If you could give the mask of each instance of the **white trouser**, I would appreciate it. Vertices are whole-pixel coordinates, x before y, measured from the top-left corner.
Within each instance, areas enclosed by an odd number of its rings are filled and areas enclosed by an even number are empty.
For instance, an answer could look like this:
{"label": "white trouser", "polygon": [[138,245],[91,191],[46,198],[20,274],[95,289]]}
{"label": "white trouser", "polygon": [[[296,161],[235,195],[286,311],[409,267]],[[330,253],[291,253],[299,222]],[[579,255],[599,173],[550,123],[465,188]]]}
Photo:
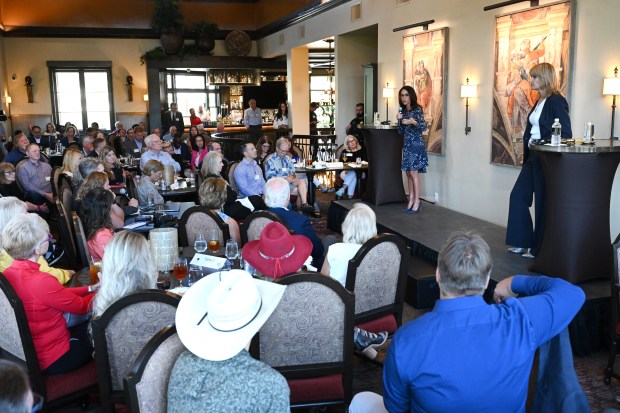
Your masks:
{"label": "white trouser", "polygon": [[381,395],[371,392],[363,392],[356,394],[353,398],[349,408],[349,413],[388,413],[388,412],[383,403],[383,399]]}
{"label": "white trouser", "polygon": [[[342,171],[340,175],[341,178],[343,179],[344,183],[347,187],[347,193],[350,197],[354,195],[356,187],[357,175],[355,172],[351,171]],[[362,178],[364,178],[366,173],[362,173]]]}

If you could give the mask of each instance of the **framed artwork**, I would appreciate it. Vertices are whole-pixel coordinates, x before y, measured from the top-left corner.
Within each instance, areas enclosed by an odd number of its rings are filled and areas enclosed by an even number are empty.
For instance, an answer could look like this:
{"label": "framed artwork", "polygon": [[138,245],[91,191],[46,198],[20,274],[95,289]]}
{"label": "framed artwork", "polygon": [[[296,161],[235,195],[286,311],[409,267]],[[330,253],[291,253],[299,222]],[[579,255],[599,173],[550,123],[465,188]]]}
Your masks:
{"label": "framed artwork", "polygon": [[404,85],[412,86],[416,93],[418,102],[422,107],[428,127],[427,131],[423,133],[427,152],[440,155],[444,154],[445,110],[446,106],[445,102],[446,96],[445,89],[448,66],[447,62],[448,32],[447,28],[435,30],[403,37],[403,69]]}
{"label": "framed artwork", "polygon": [[525,11],[496,17],[496,31],[494,69],[492,129],[491,162],[497,164],[520,166],[523,161],[523,137],[529,112],[535,104],[539,96],[537,91],[531,90],[529,70],[537,64],[547,62],[555,67],[561,93],[566,97],[571,65],[570,57],[571,43],[571,2],[564,2],[530,9]]}

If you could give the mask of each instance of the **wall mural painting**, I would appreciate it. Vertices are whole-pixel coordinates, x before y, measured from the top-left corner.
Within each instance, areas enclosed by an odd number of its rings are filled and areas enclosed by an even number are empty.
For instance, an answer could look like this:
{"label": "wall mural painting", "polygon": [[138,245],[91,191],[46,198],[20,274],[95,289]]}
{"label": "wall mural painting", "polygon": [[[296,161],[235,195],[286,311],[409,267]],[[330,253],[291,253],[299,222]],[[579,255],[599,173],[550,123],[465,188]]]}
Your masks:
{"label": "wall mural painting", "polygon": [[519,166],[523,163],[523,135],[527,121],[527,116],[539,97],[538,92],[531,90],[529,70],[538,63],[549,62],[555,67],[560,85],[560,92],[566,96],[569,75],[570,27],[570,1],[511,14],[496,17],[495,65],[494,72],[491,163]]}
{"label": "wall mural painting", "polygon": [[445,128],[443,124],[445,117],[445,83],[447,71],[447,56],[448,28],[444,28],[436,30],[403,37],[403,65],[404,85],[412,86],[416,92],[418,99],[418,103],[422,106],[425,118],[429,129],[423,134],[427,152],[440,155],[444,154],[443,143]]}

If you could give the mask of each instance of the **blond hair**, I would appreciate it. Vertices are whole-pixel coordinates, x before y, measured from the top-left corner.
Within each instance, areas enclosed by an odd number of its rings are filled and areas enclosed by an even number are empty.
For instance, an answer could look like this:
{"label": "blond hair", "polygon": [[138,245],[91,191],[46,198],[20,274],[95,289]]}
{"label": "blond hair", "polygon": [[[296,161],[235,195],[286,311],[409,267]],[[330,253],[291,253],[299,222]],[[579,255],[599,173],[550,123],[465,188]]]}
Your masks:
{"label": "blond hair", "polygon": [[363,244],[377,234],[376,221],[376,217],[375,213],[368,205],[361,203],[355,203],[353,207],[348,213],[342,225],[343,241],[345,243]]}
{"label": "blond hair", "polygon": [[20,260],[25,260],[30,258],[41,244],[47,240],[49,232],[49,226],[41,217],[35,214],[21,214],[13,217],[4,227],[1,234],[4,249],[13,259]]}
{"label": "blond hair", "polygon": [[164,169],[164,167],[162,163],[156,160],[153,159],[146,162],[142,170],[142,173],[146,176],[150,176],[152,173],[165,170]]}
{"label": "blond hair", "polygon": [[531,68],[529,72],[530,76],[536,76],[541,80],[540,84],[541,88],[545,90],[548,95],[558,92],[558,82],[556,72],[554,66],[549,63],[541,63]]}
{"label": "blond hair", "polygon": [[201,185],[198,191],[198,194],[201,205],[211,209],[221,209],[227,198],[227,182],[222,178],[207,178]]}
{"label": "blond hair", "polygon": [[206,178],[211,175],[221,175],[217,170],[219,163],[224,157],[219,153],[214,151],[209,151],[205,157],[202,164],[201,173],[204,178]]}

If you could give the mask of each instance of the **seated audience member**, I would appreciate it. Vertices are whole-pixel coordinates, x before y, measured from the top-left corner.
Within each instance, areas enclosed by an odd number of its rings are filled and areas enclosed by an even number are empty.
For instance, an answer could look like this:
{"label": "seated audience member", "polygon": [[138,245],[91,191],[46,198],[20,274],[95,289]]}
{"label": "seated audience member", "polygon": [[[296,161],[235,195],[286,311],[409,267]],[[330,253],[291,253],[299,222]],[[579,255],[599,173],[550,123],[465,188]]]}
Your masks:
{"label": "seated audience member", "polygon": [[70,177],[73,184],[74,189],[82,182],[82,178],[78,168],[80,164],[84,158],[84,156],[82,152],[76,149],[67,149],[63,156],[63,164],[58,174],[63,173],[69,177]]}
{"label": "seated audience member", "polygon": [[17,178],[24,189],[25,193],[25,200],[37,205],[46,202],[53,203],[53,194],[50,180],[52,169],[50,165],[40,160],[41,155],[39,146],[35,144],[28,144],[27,151],[28,161],[21,164],[17,170]]}
{"label": "seated audience member", "polygon": [[205,413],[238,412],[282,413],[289,412],[290,391],[285,378],[278,372],[250,355],[248,351],[251,339],[274,311],[281,299],[286,287],[278,284],[253,279],[247,272],[236,270],[221,278],[214,273],[196,283],[182,298],[176,314],[176,325],[180,340],[187,349],[178,357],[172,370],[168,386],[168,413],[201,412]]}
{"label": "seated audience member", "polygon": [[[15,216],[27,214],[26,203],[14,197],[6,197],[4,198],[0,198],[0,228],[4,228],[9,221]],[[42,256],[38,259],[37,263],[41,272],[48,273],[58,279],[61,284],[67,283],[75,272],[72,270],[66,270],[50,267],[46,259]],[[2,247],[2,241],[0,238],[0,272],[2,272],[12,264],[14,260]]]}
{"label": "seated audience member", "polygon": [[85,157],[91,157],[96,158],[99,156],[98,155],[95,151],[94,142],[94,138],[91,136],[87,134],[81,139],[82,151],[83,152]]}
{"label": "seated audience member", "polygon": [[223,212],[222,213],[222,208],[226,201],[227,197],[227,182],[222,178],[207,178],[201,185],[198,191],[199,200],[201,205],[217,213],[228,226],[231,239],[235,240],[237,243],[241,243],[239,225],[235,220]]}
{"label": "seated audience member", "polygon": [[162,145],[162,150],[168,153],[172,158],[172,159],[178,163],[183,167],[184,163],[184,159],[181,154],[178,154],[174,152],[175,149],[172,142],[163,142]]}
{"label": "seated audience member", "polygon": [[69,126],[65,125],[65,135],[60,139],[60,143],[66,148],[71,146],[75,146],[81,150],[80,138],[77,134],[77,130],[74,125],[69,124]]}
{"label": "seated audience member", "polygon": [[[363,162],[368,160],[366,149],[362,148],[357,138],[352,135],[347,135],[345,142],[345,147],[341,153],[339,161],[344,162],[356,162],[357,158],[360,158]],[[336,192],[336,197],[341,198],[344,194],[347,190],[347,197],[352,198],[355,192],[357,179],[357,174],[353,171],[341,171],[340,176],[344,182],[343,187]],[[364,173],[362,177],[366,177]]]}
{"label": "seated audience member", "polygon": [[584,303],[585,297],[581,289],[561,279],[542,276],[514,276],[503,280],[495,287],[494,298],[496,304],[488,305],[482,296],[488,284],[492,267],[490,248],[480,236],[465,232],[456,232],[450,237],[439,253],[436,276],[440,291],[440,297],[432,311],[402,326],[394,336],[385,361],[383,376],[384,397],[370,393],[355,395],[350,412],[394,412],[414,411],[437,412],[460,411],[524,412],[528,391],[528,380],[537,348],[565,329]]}
{"label": "seated audience member", "polygon": [[229,162],[226,158],[223,153],[222,148],[220,143],[212,140],[208,143],[207,147],[209,152],[216,152],[222,155],[222,159],[223,165],[221,173],[222,178],[229,182],[228,175]]}
{"label": "seated audience member", "polygon": [[14,145],[13,149],[8,153],[4,159],[4,162],[10,163],[15,166],[22,160],[27,158],[27,152],[26,154],[27,147],[30,143],[28,139],[24,134],[20,133],[20,134],[13,138]]}
{"label": "seated audience member", "polygon": [[88,251],[90,256],[94,262],[101,261],[104,255],[104,249],[114,234],[111,218],[111,210],[114,200],[114,196],[111,191],[101,188],[94,188],[86,193],[83,197],[79,206],[78,213],[83,224]]}
{"label": "seated audience member", "polygon": [[[261,233],[259,240],[250,241],[243,246],[242,253],[243,259],[264,276],[276,279],[297,272],[308,259],[312,247],[307,237],[299,235],[291,235],[287,228],[277,222],[272,222],[265,227]],[[354,327],[354,344],[367,358],[374,359],[377,354],[376,347],[383,345],[387,339],[388,333],[384,331],[376,334]]]}
{"label": "seated audience member", "polygon": [[156,127],[152,129],[151,133],[161,137],[161,128],[157,127]]}
{"label": "seated audience member", "polygon": [[55,125],[52,123],[47,123],[45,132],[43,132],[43,136],[48,136],[49,138],[50,143],[55,143],[59,140],[61,135],[60,133],[56,131]]}
{"label": "seated audience member", "polygon": [[195,143],[192,147],[192,151],[190,165],[191,169],[195,171],[198,167],[203,161],[208,152],[208,150],[205,145],[204,138],[199,135],[195,137]]}
{"label": "seated audience member", "polygon": [[[115,195],[110,189],[108,177],[104,172],[94,172],[89,175],[76,193],[74,201],[72,205],[73,210],[79,211],[81,203],[87,193],[96,188],[100,188],[109,192],[112,196],[112,202],[110,214],[113,229],[121,229],[124,225],[124,219],[125,215],[123,209],[118,205],[114,203]],[[132,199],[128,204],[133,207],[138,207],[138,200]]]}
{"label": "seated audience member", "polygon": [[148,151],[143,154],[140,159],[140,168],[144,168],[144,165],[150,160],[156,160],[160,162],[164,165],[172,165],[174,169],[177,173],[181,171],[181,167],[179,163],[173,160],[171,156],[166,152],[162,152],[162,140],[156,135],[150,135],[145,138],[145,142],[148,149]]}
{"label": "seated audience member", "polygon": [[50,138],[51,137],[42,135],[40,127],[35,125],[36,126],[32,126],[31,131],[31,136],[28,138],[30,143],[36,143],[42,149],[49,148],[50,146]]}
{"label": "seated audience member", "polygon": [[[245,197],[249,204],[239,199],[236,191],[227,182],[227,197],[223,209],[226,214],[237,220],[243,221],[249,214],[255,210],[264,210],[268,208],[260,195],[252,195]],[[201,169],[201,173],[204,178],[221,178],[221,173],[223,166],[223,159],[221,154],[217,152],[209,152],[206,157]]]}
{"label": "seated audience member", "polygon": [[354,257],[365,242],[377,235],[376,220],[376,216],[374,212],[368,205],[361,203],[356,203],[353,207],[347,214],[342,226],[343,242],[334,244],[329,247],[321,272],[323,274],[331,277],[337,280],[345,287],[349,261]]}
{"label": "seated audience member", "polygon": [[[84,181],[91,173],[96,172],[105,172],[105,167],[102,162],[95,158],[83,158],[80,162],[78,166],[79,178],[74,189],[74,194],[78,191]],[[73,181],[76,182],[77,175],[74,174]],[[80,150],[80,152],[83,157],[83,154]]]}
{"label": "seated audience member", "polygon": [[108,143],[103,132],[98,132],[97,135],[98,137],[94,139],[93,144],[94,150],[93,152],[97,158],[102,153],[104,148],[106,147]]}
{"label": "seated audience member", "polygon": [[176,133],[171,141],[173,145],[173,152],[178,155],[180,155],[184,161],[190,161],[192,156],[192,149],[183,141],[183,137],[182,133]]}
{"label": "seated audience member", "polygon": [[256,158],[256,162],[257,162],[259,166],[263,166],[266,158],[271,154],[275,152],[275,148],[274,147],[273,142],[269,136],[263,135],[257,142],[255,146],[257,150],[258,154]]}
{"label": "seated audience member", "polygon": [[147,147],[145,143],[144,134],[144,130],[140,127],[135,129],[130,129],[126,132],[128,137],[125,142],[124,147],[124,151],[127,156],[132,156],[137,158],[147,151]]}
{"label": "seated audience member", "polygon": [[118,156],[123,157],[127,155],[125,152],[125,143],[127,139],[127,133],[126,129],[121,129],[115,134],[111,134],[108,138],[110,144],[114,149],[115,152]]}
{"label": "seated audience member", "polygon": [[257,155],[257,151],[254,144],[248,142],[243,144],[240,147],[243,157],[243,158],[234,170],[233,177],[239,191],[239,195],[241,198],[255,195],[259,196],[264,194],[265,181],[263,176],[263,172],[256,161]]}
{"label": "seated audience member", "polygon": [[272,178],[265,184],[265,202],[268,207],[268,210],[278,215],[295,234],[305,236],[311,240],[313,247],[312,252],[313,262],[313,266],[318,269],[322,268],[324,257],[324,252],[327,247],[335,242],[335,237],[329,235],[320,240],[313,228],[309,218],[305,216],[286,209],[290,202],[290,184],[283,178]]}
{"label": "seated audience member", "polygon": [[[25,196],[23,192],[17,185],[15,167],[10,163],[1,162],[0,165],[0,195],[3,197],[15,197],[24,200]],[[37,204],[39,205],[30,202],[26,202],[27,210],[33,212],[50,212],[46,203]]]}
{"label": "seated audience member", "polygon": [[24,369],[19,365],[8,360],[0,360],[0,411],[4,413],[22,413],[35,412],[40,410],[42,406],[43,400],[40,395],[35,395],[31,390],[29,378]]}
{"label": "seated audience member", "polygon": [[289,139],[285,137],[280,137],[276,143],[276,152],[267,158],[265,162],[265,176],[268,180],[274,177],[280,177],[286,180],[289,184],[291,193],[298,195],[297,200],[297,208],[305,212],[313,212],[314,208],[307,204],[307,184],[305,179],[296,179],[294,163],[288,154],[291,147],[291,143]]}
{"label": "seated audience member", "polygon": [[144,166],[142,170],[142,177],[139,182],[137,189],[139,204],[143,206],[149,205],[149,197],[153,199],[154,204],[159,205],[165,202],[163,197],[159,193],[155,185],[162,179],[163,171],[163,166],[159,161],[153,160],[149,160]]}
{"label": "seated audience member", "polygon": [[49,228],[46,222],[36,214],[21,214],[11,219],[1,231],[2,244],[7,253],[14,258],[14,262],[3,272],[23,304],[40,367],[44,374],[49,375],[65,373],[79,368],[92,359],[92,349],[87,330],[87,323],[82,323],[69,330],[63,313],[83,315],[91,309],[92,296],[91,291],[99,286],[90,287],[65,288],[51,274],[40,271],[38,260],[49,248]]}
{"label": "seated audience member", "polygon": [[93,317],[101,316],[110,305],[127,295],[141,290],[156,289],[157,269],[146,238],[140,234],[129,231],[120,231],[113,236],[105,248],[105,252],[102,263],[100,288],[93,301]]}
{"label": "seated audience member", "polygon": [[181,133],[182,136],[183,131],[177,131],[177,127],[176,126],[172,126],[168,128],[168,133],[163,136],[163,138],[160,138],[164,141],[172,141],[174,137],[177,133]]}
{"label": "seated audience member", "polygon": [[[191,126],[189,129],[188,137],[186,141],[187,143],[188,141],[188,145],[192,150],[196,148],[195,140],[198,135],[199,137],[199,132],[197,126]],[[206,147],[206,143],[205,141],[205,145]]]}
{"label": "seated audience member", "polygon": [[104,146],[100,153],[98,158],[104,165],[105,171],[108,175],[111,184],[114,185],[125,184],[125,172],[122,167],[115,153],[113,148],[109,146]]}

